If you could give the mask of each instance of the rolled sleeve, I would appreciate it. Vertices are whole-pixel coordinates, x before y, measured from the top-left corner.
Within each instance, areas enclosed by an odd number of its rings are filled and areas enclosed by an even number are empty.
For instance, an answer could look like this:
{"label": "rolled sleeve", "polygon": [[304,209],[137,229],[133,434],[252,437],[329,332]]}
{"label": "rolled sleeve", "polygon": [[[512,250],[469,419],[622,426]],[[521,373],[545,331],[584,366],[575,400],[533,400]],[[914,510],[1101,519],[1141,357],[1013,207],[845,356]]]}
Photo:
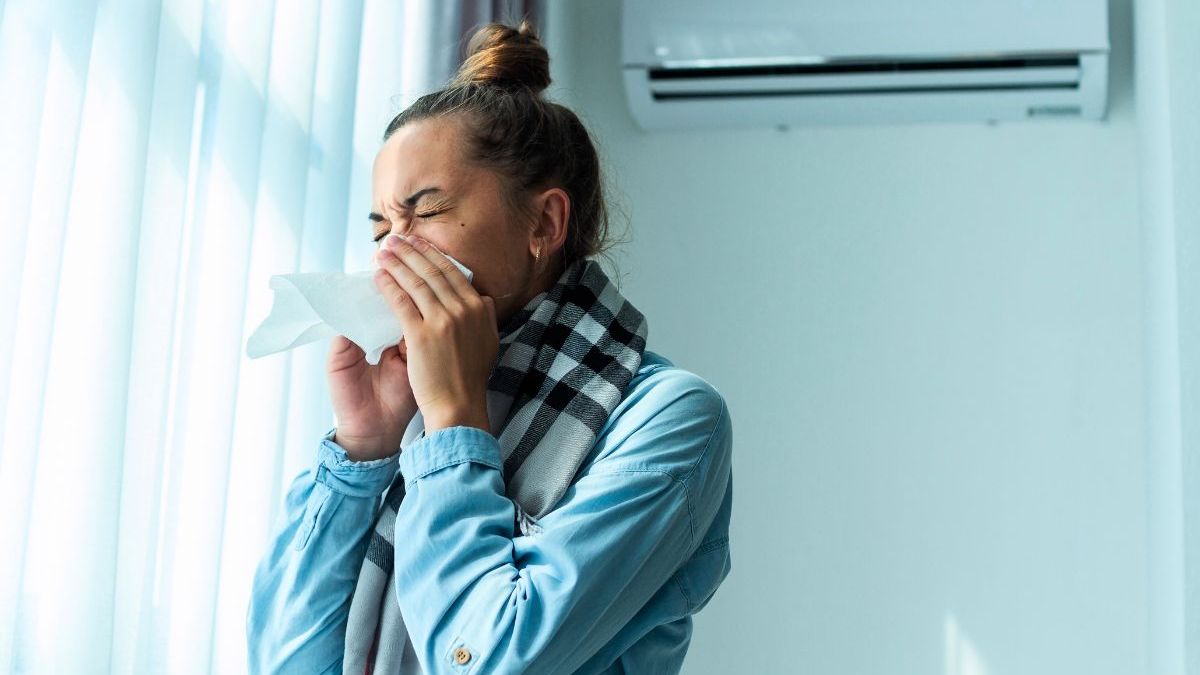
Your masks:
{"label": "rolled sleeve", "polygon": [[358,461],[350,459],[344,448],[332,441],[336,427],[326,433],[321,440],[313,470],[316,481],[327,486],[330,490],[354,497],[377,497],[383,494],[394,479],[400,453],[376,460]]}
{"label": "rolled sleeve", "polygon": [[489,433],[477,427],[467,426],[454,426],[440,429],[417,440],[404,449],[399,458],[400,471],[404,477],[406,488],[411,488],[414,482],[439,470],[467,462],[474,462],[501,470],[500,446],[497,439]]}

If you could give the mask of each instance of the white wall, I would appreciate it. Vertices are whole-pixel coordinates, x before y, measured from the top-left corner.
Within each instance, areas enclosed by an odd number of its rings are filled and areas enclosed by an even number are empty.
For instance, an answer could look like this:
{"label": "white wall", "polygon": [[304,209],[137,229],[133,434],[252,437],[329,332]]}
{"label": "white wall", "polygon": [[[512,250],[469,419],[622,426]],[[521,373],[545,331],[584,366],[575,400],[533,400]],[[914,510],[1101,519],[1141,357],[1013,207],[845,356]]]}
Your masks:
{"label": "white wall", "polygon": [[617,200],[628,212],[633,242],[618,257],[625,292],[650,318],[649,348],[704,376],[726,395],[733,414],[735,443],[732,574],[697,620],[686,673],[1037,674],[1144,672],[1147,664],[1145,415],[1137,144],[1132,91],[1130,0],[1115,0],[1112,12],[1113,63],[1110,112],[1107,122],[1045,122],[644,133],[629,118],[619,77],[619,3],[554,0],[545,28],[555,82],[549,93],[579,111],[599,139]]}

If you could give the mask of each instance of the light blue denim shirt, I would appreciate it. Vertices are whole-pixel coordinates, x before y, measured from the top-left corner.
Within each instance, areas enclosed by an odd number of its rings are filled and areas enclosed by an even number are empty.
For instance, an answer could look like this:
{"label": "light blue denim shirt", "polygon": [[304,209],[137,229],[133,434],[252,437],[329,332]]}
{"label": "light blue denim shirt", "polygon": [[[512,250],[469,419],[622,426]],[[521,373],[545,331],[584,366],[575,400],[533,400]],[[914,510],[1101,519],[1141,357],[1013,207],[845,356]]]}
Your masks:
{"label": "light blue denim shirt", "polygon": [[724,398],[704,379],[647,350],[641,366],[573,482],[555,508],[538,520],[543,530],[523,537],[514,530],[512,502],[505,496],[499,443],[491,434],[469,425],[443,428],[416,440],[390,458],[360,462],[350,461],[328,432],[320,442],[315,463],[292,481],[280,522],[255,573],[247,621],[250,673],[340,673],[349,605],[381,498],[398,470],[404,475],[406,494],[397,513],[395,557],[397,583],[393,589],[425,674],[526,673],[677,673],[680,669],[692,634],[692,615],[704,607],[731,569],[728,534],[732,502],[732,424]]}

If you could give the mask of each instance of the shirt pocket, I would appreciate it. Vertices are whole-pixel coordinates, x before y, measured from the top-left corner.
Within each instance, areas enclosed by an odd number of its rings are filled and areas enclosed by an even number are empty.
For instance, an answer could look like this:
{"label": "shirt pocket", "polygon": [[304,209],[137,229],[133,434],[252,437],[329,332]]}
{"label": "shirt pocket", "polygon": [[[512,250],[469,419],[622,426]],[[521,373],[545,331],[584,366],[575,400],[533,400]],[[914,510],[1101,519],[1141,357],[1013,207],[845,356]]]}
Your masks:
{"label": "shirt pocket", "polygon": [[298,551],[305,548],[316,526],[318,518],[323,508],[331,496],[331,490],[326,486],[320,483],[315,483],[306,504],[303,515],[293,541],[293,548]]}
{"label": "shirt pocket", "polygon": [[689,614],[693,614],[701,610],[708,602],[731,569],[728,535],[723,535],[702,544],[693,555],[675,575],[676,582],[685,598]]}

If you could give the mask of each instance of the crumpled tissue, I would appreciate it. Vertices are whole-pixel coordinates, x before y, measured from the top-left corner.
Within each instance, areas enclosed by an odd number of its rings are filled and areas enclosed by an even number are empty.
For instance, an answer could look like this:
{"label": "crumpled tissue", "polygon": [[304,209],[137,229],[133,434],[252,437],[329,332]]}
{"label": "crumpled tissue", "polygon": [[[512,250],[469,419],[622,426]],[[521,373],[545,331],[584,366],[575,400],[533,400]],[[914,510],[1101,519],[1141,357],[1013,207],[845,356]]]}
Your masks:
{"label": "crumpled tissue", "polygon": [[[247,340],[246,354],[251,359],[286,350],[324,338],[343,335],[363,349],[367,363],[374,365],[378,363],[384,350],[399,343],[402,336],[401,324],[373,281],[374,270],[350,273],[334,272],[300,273],[272,275],[268,283],[274,294],[272,307],[269,314]],[[473,272],[453,258],[445,255],[469,280],[473,280]]]}

